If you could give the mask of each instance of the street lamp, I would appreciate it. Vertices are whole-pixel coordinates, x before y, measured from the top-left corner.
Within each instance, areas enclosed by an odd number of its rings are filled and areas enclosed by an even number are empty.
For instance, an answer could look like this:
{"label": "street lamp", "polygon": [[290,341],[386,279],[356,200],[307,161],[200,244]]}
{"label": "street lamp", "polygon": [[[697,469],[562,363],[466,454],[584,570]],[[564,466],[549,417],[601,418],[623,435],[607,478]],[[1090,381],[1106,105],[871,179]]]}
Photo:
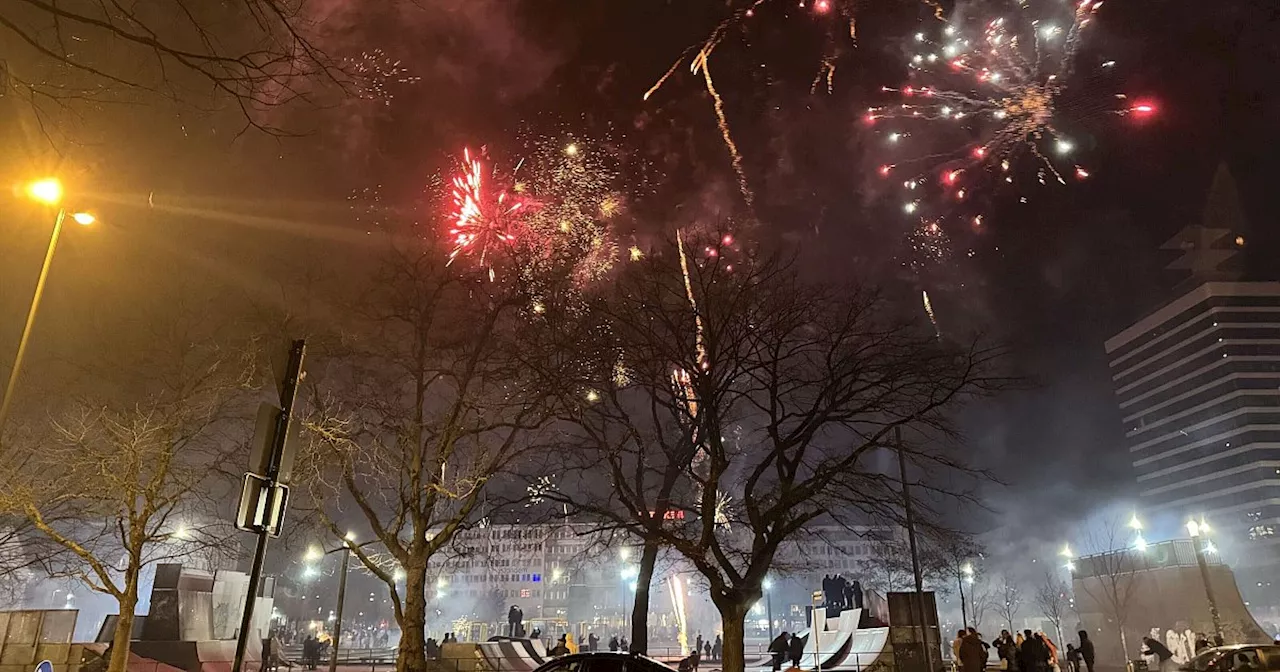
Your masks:
{"label": "street lamp", "polygon": [[[629,564],[624,566],[620,573],[623,582],[620,586],[620,610],[622,613],[622,619],[623,629],[626,630],[628,626],[628,620],[626,604],[626,595],[628,586],[636,586],[636,579],[638,575],[638,568]],[[624,553],[624,560],[627,556]],[[633,592],[636,589],[632,588]]]}
{"label": "street lamp", "polygon": [[[1202,533],[1208,534],[1208,526],[1203,521],[1188,520],[1186,526],[1191,539],[1210,609],[1210,613],[1216,636],[1221,639],[1223,633],[1220,616],[1211,585],[1209,573],[1204,553],[1207,548],[1202,548],[1199,539]],[[1206,546],[1211,547],[1211,542],[1206,541]]]}
{"label": "street lamp", "polygon": [[771,604],[771,595],[772,581],[766,577],[762,584],[763,589],[765,594],[768,623],[768,632],[769,640],[773,641],[773,614]]}
{"label": "street lamp", "polygon": [[339,589],[336,608],[336,614],[332,617],[335,622],[332,638],[332,650],[329,668],[329,672],[336,672],[338,663],[338,656],[340,643],[345,592],[350,556],[356,538],[353,532],[348,532],[345,536],[341,547],[325,552],[330,553],[338,551],[343,551],[340,573]]}
{"label": "street lamp", "polygon": [[[3,438],[3,433],[32,329],[44,289],[63,223],[68,213],[66,209],[60,205],[64,195],[63,186],[57,178],[44,178],[26,184],[22,190],[26,197],[51,208],[58,207],[51,236],[41,269],[6,387],[3,400],[0,404],[0,442]],[[87,225],[94,223],[97,219],[88,212],[75,212],[71,215],[76,224]]]}
{"label": "street lamp", "polygon": [[961,604],[962,618],[962,625],[968,629],[966,600],[963,587],[965,580],[972,585],[975,573],[971,563],[966,562],[960,569],[960,573],[957,577]]}

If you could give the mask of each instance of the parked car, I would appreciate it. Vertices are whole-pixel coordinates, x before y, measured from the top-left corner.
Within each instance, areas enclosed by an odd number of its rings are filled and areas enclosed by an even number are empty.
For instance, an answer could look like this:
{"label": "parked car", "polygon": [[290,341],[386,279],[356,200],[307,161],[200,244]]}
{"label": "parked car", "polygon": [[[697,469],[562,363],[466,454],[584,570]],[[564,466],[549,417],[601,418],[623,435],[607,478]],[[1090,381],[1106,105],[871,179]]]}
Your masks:
{"label": "parked car", "polygon": [[1249,672],[1280,671],[1280,645],[1251,645],[1245,644],[1210,648],[1202,652],[1183,665],[1182,669],[1188,672]]}
{"label": "parked car", "polygon": [[585,652],[563,656],[544,664],[536,669],[535,672],[674,672],[672,668],[656,660],[641,655],[618,652],[601,652]]}

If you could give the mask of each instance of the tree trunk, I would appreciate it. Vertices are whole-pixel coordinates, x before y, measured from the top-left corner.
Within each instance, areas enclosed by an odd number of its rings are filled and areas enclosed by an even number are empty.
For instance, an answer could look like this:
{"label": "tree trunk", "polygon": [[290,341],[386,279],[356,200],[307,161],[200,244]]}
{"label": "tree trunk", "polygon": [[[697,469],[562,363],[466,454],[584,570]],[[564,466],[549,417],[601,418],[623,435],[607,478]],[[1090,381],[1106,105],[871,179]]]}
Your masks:
{"label": "tree trunk", "polygon": [[127,672],[131,643],[131,633],[135,618],[135,612],[137,600],[137,589],[136,582],[127,581],[125,594],[118,598],[119,616],[111,647],[111,655],[108,665],[107,672]]}
{"label": "tree trunk", "polygon": [[744,605],[734,604],[717,604],[721,616],[723,632],[723,647],[722,672],[745,672],[745,652],[744,648],[745,632],[744,620],[748,610]]}
{"label": "tree trunk", "polygon": [[647,654],[648,618],[650,598],[650,589],[655,568],[659,549],[657,543],[653,541],[646,541],[643,550],[637,578],[637,585],[631,618],[630,652]]}
{"label": "tree trunk", "polygon": [[425,569],[417,569],[406,572],[406,584],[403,608],[399,624],[401,631],[396,664],[396,672],[425,672],[427,665],[425,655],[425,615],[426,611],[425,590]]}

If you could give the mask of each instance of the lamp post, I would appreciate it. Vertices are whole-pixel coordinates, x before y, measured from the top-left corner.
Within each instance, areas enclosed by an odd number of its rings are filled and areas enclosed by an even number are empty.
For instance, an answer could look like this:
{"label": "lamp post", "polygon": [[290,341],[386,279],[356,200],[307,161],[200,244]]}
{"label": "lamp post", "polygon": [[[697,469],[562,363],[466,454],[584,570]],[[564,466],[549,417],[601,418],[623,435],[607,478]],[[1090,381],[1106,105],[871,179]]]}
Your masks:
{"label": "lamp post", "polygon": [[[55,178],[47,178],[26,184],[22,191],[30,199],[50,207],[58,207],[50,240],[43,262],[7,383],[3,399],[0,403],[0,441],[2,441],[4,430],[34,322],[43,293],[64,220],[68,214],[67,210],[60,206],[63,196],[63,188],[61,182]],[[95,223],[96,219],[92,214],[85,212],[70,212],[73,222],[85,226]]]}
{"label": "lamp post", "polygon": [[329,672],[336,672],[337,667],[342,625],[346,583],[352,546],[355,540],[355,534],[348,531],[343,541],[343,545],[338,548],[327,551],[322,551],[318,548],[313,548],[308,551],[306,559],[310,561],[316,560],[331,552],[343,551],[340,574],[336,611],[334,615],[335,624],[332,639],[332,649],[329,666]]}
{"label": "lamp post", "polygon": [[974,570],[971,563],[966,562],[960,569],[957,579],[961,604],[962,618],[962,623],[966,630],[968,628],[966,604],[966,600],[963,586],[966,579],[971,585],[974,579]]}
{"label": "lamp post", "polygon": [[[622,628],[624,632],[629,632],[626,602],[626,596],[628,588],[631,587],[634,591],[636,584],[635,580],[638,575],[638,568],[628,564],[624,566],[620,573],[622,580],[620,587],[620,610],[622,613]],[[624,553],[623,558],[627,557]]]}
{"label": "lamp post", "polygon": [[768,620],[768,634],[769,640],[771,643],[774,637],[773,632],[773,614],[771,604],[771,592],[772,582],[767,577],[763,582],[762,586],[764,590],[766,603],[766,613]]}
{"label": "lamp post", "polygon": [[1202,533],[1208,534],[1208,525],[1201,521],[1189,520],[1186,525],[1189,534],[1193,545],[1199,569],[1209,605],[1211,617],[1216,637],[1222,638],[1223,634],[1220,616],[1210,581],[1209,573],[1202,546],[1199,540]]}

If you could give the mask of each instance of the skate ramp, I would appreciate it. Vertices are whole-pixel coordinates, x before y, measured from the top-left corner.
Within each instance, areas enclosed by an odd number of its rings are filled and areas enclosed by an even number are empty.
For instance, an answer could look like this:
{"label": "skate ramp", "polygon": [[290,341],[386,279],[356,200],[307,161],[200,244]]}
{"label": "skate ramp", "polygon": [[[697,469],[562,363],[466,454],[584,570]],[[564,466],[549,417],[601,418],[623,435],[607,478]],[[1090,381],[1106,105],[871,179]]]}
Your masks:
{"label": "skate ramp", "polygon": [[[800,661],[799,668],[829,670],[837,672],[858,672],[871,666],[880,657],[888,641],[888,627],[859,628],[858,625],[862,618],[862,609],[849,609],[842,612],[837,617],[824,619],[823,626],[817,633],[817,651],[815,655],[812,628],[796,633],[805,643],[805,651]],[[755,671],[772,670],[772,659],[769,655],[746,661],[748,669]],[[781,667],[790,667],[790,658]]]}
{"label": "skate ramp", "polygon": [[504,637],[496,637],[488,641],[477,644],[479,651],[490,669],[506,672],[530,672],[545,663],[550,659],[541,640],[519,639]]}
{"label": "skate ramp", "polygon": [[[1195,633],[1214,633],[1204,581],[1197,562],[1191,540],[1184,539],[1152,544],[1143,552],[1131,549],[1077,558],[1072,586],[1082,628],[1088,630],[1095,644],[1098,660],[1122,661],[1124,657],[1119,631],[1114,627],[1110,606],[1118,595],[1127,605],[1127,618],[1124,637],[1128,644],[1130,657],[1136,657],[1143,636],[1150,636],[1166,644],[1174,655],[1174,662],[1180,664],[1194,657]],[[1226,643],[1268,643],[1271,639],[1256,621],[1244,603],[1233,572],[1213,554],[1206,554],[1208,579],[1216,601]],[[1072,640],[1077,629],[1064,622],[1063,628]]]}

